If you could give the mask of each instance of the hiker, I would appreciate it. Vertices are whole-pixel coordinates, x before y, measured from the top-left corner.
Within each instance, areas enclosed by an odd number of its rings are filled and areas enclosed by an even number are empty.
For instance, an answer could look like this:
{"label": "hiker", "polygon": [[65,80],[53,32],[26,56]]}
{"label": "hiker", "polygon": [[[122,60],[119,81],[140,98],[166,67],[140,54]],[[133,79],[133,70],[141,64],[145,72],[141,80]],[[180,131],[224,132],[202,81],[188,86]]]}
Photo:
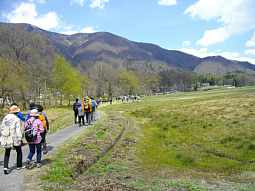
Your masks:
{"label": "hiker", "polygon": [[39,105],[37,105],[38,110],[39,114],[38,120],[39,119],[43,124],[44,132],[42,134],[42,139],[41,144],[42,142],[42,148],[43,154],[47,154],[48,152],[46,138],[47,133],[49,130],[49,123],[46,113],[42,110],[44,109],[43,106]]}
{"label": "hiker", "polygon": [[2,147],[5,148],[4,163],[4,174],[9,174],[10,170],[8,166],[9,162],[10,154],[12,148],[16,149],[17,155],[17,170],[20,170],[22,167],[22,151],[21,147],[22,143],[22,134],[21,121],[18,117],[17,115],[20,111],[19,107],[15,105],[12,105],[9,109],[9,114],[6,115],[3,120],[1,125],[1,129],[0,133],[1,137],[0,138],[0,142]]}
{"label": "hiker", "polygon": [[42,145],[41,140],[42,142],[42,137],[41,135],[44,131],[43,125],[42,121],[39,120],[39,115],[40,115],[37,109],[32,109],[30,112],[30,118],[26,121],[25,126],[25,137],[29,145],[29,153],[27,158],[26,167],[28,168],[32,168],[33,166],[31,162],[35,152],[37,152],[36,161],[36,165],[39,169],[41,166],[42,147]]}
{"label": "hiker", "polygon": [[95,114],[96,110],[97,104],[95,100],[94,101],[94,97],[91,97],[92,113],[91,111],[91,121],[96,121],[96,112]]}
{"label": "hiker", "polygon": [[78,119],[79,127],[81,127],[81,121],[84,127],[85,123],[84,114],[84,105],[79,103],[78,105],[77,103],[78,107]]}
{"label": "hiker", "polygon": [[96,99],[97,106],[99,106],[101,102],[101,99],[99,98]]}
{"label": "hiker", "polygon": [[80,105],[78,97],[73,105],[74,117],[74,121],[76,125],[77,122],[78,112],[78,108]]}
{"label": "hiker", "polygon": [[34,109],[37,109],[37,105],[33,102],[29,104],[29,110],[26,115],[25,120],[26,122],[30,117],[30,111]]}
{"label": "hiker", "polygon": [[89,126],[91,123],[91,114],[92,110],[91,99],[87,96],[88,97],[84,98],[84,108],[86,116],[86,121]]}
{"label": "hiker", "polygon": [[43,154],[47,154],[48,152],[46,139],[46,135],[49,130],[49,122],[46,114],[43,110],[43,106],[39,104],[36,104],[32,102],[31,104],[30,102],[29,109],[30,109],[27,114],[26,117],[26,122],[30,117],[30,111],[34,109],[37,109],[39,113],[39,120],[41,120],[43,124],[44,129],[44,133],[42,133],[42,148]]}

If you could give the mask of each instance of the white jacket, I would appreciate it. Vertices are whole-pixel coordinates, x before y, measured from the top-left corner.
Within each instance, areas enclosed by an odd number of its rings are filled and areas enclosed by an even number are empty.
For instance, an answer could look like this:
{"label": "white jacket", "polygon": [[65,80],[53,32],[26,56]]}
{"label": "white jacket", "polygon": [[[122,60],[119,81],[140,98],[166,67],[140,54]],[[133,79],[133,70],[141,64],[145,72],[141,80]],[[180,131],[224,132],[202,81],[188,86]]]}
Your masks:
{"label": "white jacket", "polygon": [[0,129],[0,136],[1,134],[0,140],[0,144],[5,148],[10,148],[14,146],[20,146],[21,144],[22,137],[21,120],[14,114],[9,114],[5,116],[2,122]]}

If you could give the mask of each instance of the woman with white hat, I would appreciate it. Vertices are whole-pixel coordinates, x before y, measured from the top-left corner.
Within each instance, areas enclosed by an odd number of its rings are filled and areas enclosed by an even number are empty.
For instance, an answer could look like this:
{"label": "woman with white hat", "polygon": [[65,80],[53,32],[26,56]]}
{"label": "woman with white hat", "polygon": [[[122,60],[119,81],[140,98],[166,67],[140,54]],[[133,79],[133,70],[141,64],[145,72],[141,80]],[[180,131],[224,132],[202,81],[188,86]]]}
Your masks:
{"label": "woman with white hat", "polygon": [[18,170],[22,168],[22,148],[21,150],[22,139],[21,120],[19,119],[17,115],[20,111],[19,107],[16,105],[12,105],[9,109],[9,114],[6,115],[3,120],[1,125],[0,132],[0,136],[1,134],[0,140],[1,146],[5,148],[4,163],[4,174],[8,174],[10,173],[10,169],[8,167],[11,149],[14,147],[17,153],[17,168]]}
{"label": "woman with white hat", "polygon": [[[25,136],[27,139],[29,146],[29,153],[27,159],[27,168],[28,168],[32,167],[31,162],[36,151],[37,154],[36,159],[36,163],[38,168],[41,167],[42,148],[42,134],[44,131],[43,125],[42,121],[38,119],[39,115],[39,113],[37,109],[32,109],[30,112],[30,118],[26,121],[25,126]],[[33,135],[32,139],[28,139],[27,136],[28,138],[27,134],[31,129],[32,137]]]}

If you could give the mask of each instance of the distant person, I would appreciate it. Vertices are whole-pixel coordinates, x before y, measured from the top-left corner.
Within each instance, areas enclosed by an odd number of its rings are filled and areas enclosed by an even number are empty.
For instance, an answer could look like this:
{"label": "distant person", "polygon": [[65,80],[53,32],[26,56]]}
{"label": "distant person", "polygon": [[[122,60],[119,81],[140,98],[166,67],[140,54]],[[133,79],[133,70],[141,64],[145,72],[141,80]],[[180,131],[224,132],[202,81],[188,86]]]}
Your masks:
{"label": "distant person", "polygon": [[78,97],[75,101],[75,103],[73,105],[74,116],[74,120],[75,124],[77,123],[78,113],[78,108],[80,105]]}
{"label": "distant person", "polygon": [[44,131],[43,125],[42,121],[39,120],[39,115],[40,115],[37,109],[32,109],[30,112],[30,118],[26,121],[25,126],[25,137],[29,145],[29,153],[27,159],[26,166],[27,168],[31,168],[33,167],[32,160],[35,153],[36,152],[37,153],[36,158],[36,165],[39,169],[41,167],[42,149],[42,142],[41,144],[42,139],[42,135]]}
{"label": "distant person", "polygon": [[91,116],[92,108],[91,99],[87,96],[84,101],[84,108],[86,117],[86,121],[89,126],[91,123]]}
{"label": "distant person", "polygon": [[99,106],[101,103],[101,99],[99,98],[96,99],[97,106]]}
{"label": "distant person", "polygon": [[91,120],[94,121],[96,120],[96,110],[97,104],[95,100],[94,101],[94,97],[91,97],[92,113],[91,111]]}
{"label": "distant person", "polygon": [[[84,105],[79,103],[78,108],[78,121],[80,128],[83,124],[84,127],[85,125],[85,121],[84,116],[85,118],[84,114],[85,116],[84,111],[84,107],[83,109]],[[82,122],[82,125],[81,124]]]}
{"label": "distant person", "polygon": [[42,107],[44,106],[38,105],[37,106],[39,114],[38,120],[39,119],[43,124],[44,132],[42,134],[42,139],[41,144],[42,142],[42,148],[43,154],[47,154],[48,152],[46,138],[47,133],[49,130],[49,122],[47,117],[46,112],[43,111],[44,108]]}
{"label": "distant person", "polygon": [[17,116],[20,111],[19,107],[16,105],[12,105],[9,109],[9,114],[7,114],[2,121],[0,135],[1,135],[0,140],[1,146],[5,149],[4,160],[4,174],[9,174],[10,170],[8,166],[9,162],[10,154],[12,148],[16,149],[17,155],[17,168],[19,171],[22,167],[22,151],[21,147],[22,143],[22,134],[21,121],[18,116]]}

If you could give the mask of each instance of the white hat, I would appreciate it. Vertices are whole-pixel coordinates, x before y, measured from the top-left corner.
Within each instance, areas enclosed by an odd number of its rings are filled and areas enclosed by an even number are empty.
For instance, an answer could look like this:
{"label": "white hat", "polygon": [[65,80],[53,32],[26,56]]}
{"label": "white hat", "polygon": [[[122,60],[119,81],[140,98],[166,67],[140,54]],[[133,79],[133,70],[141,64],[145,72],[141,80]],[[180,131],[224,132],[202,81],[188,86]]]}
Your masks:
{"label": "white hat", "polygon": [[39,116],[39,113],[37,109],[32,109],[30,112],[30,116],[37,117],[35,116]]}

